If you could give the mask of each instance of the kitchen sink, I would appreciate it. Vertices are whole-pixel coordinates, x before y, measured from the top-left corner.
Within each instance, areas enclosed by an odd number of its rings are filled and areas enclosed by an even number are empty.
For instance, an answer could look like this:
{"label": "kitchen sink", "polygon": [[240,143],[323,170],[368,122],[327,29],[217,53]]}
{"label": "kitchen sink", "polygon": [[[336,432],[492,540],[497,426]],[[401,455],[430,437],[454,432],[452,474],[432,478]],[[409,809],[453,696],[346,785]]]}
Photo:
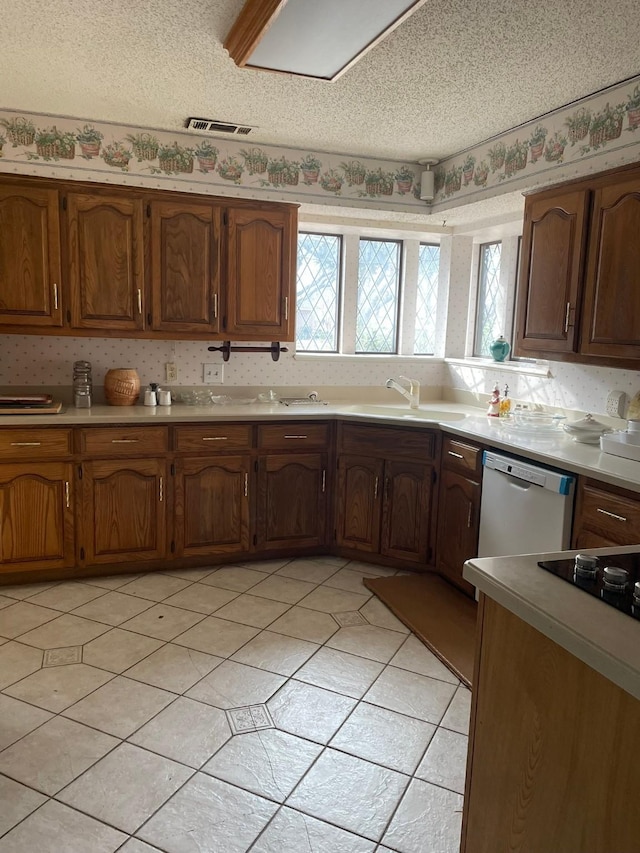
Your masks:
{"label": "kitchen sink", "polygon": [[465,419],[468,416],[459,412],[455,412],[447,410],[425,409],[419,409],[411,410],[406,407],[394,406],[355,405],[353,406],[344,407],[344,411],[349,413],[376,416],[384,416],[392,418],[399,418],[409,420],[434,421],[456,421]]}

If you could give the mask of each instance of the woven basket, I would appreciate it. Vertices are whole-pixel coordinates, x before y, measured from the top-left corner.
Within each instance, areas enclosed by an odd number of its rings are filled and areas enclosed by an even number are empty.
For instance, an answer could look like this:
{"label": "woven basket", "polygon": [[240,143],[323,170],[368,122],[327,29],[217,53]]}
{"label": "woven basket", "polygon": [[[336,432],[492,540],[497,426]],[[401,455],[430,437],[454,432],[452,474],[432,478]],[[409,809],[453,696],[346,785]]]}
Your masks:
{"label": "woven basket", "polygon": [[134,153],[138,160],[143,161],[150,161],[155,159],[158,155],[158,146],[152,146],[136,144],[134,142],[133,147]]}
{"label": "woven basket", "polygon": [[35,131],[9,131],[6,132],[13,145],[22,145],[27,146],[33,144],[35,136]]}
{"label": "woven basket", "polygon": [[168,172],[193,173],[193,159],[190,160],[188,166],[185,166],[179,158],[171,157],[167,157],[165,158],[160,158],[160,165],[163,171]]}
{"label": "woven basket", "polygon": [[347,180],[350,185],[356,185],[356,186],[364,184],[364,175],[359,173],[347,172],[346,173]]}
{"label": "woven basket", "polygon": [[68,148],[64,150],[61,150],[57,143],[55,147],[56,151],[56,156],[61,159],[66,159],[71,160],[75,158],[75,145],[73,145]]}
{"label": "woven basket", "polygon": [[36,150],[38,155],[44,157],[48,157],[52,158],[57,155],[57,146],[55,143],[45,144],[45,145],[37,143],[36,146]]}
{"label": "woven basket", "polygon": [[576,142],[580,141],[586,137],[589,131],[589,127],[588,122],[584,124],[574,128],[570,128],[568,133],[569,141],[573,144]]}
{"label": "woven basket", "polygon": [[284,173],[280,172],[268,172],[268,178],[270,183],[274,185],[281,185],[285,183]]}
{"label": "woven basket", "polygon": [[296,171],[295,173],[285,173],[284,178],[284,183],[288,185],[296,186],[299,182],[299,172]]}
{"label": "woven basket", "polygon": [[267,165],[268,163],[267,158],[253,157],[245,158],[245,162],[249,175],[260,174],[264,174],[267,170]]}
{"label": "woven basket", "polygon": [[368,194],[373,195],[392,195],[393,190],[393,186],[382,182],[373,182],[371,183],[366,183],[366,190]]}
{"label": "woven basket", "polygon": [[130,158],[129,157],[114,155],[107,155],[103,157],[104,161],[108,166],[120,168],[127,168]]}
{"label": "woven basket", "polygon": [[140,380],[137,371],[131,368],[117,368],[106,371],[104,382],[104,387],[105,399],[109,405],[115,405],[124,406],[133,405],[138,401],[140,390]]}

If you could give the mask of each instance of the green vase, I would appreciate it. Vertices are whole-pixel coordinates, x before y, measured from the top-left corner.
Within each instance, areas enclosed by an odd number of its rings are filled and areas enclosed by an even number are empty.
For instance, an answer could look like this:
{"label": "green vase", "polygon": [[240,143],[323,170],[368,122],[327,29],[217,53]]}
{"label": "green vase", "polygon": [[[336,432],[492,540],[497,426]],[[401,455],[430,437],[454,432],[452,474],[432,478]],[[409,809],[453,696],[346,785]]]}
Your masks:
{"label": "green vase", "polygon": [[504,362],[510,351],[510,345],[506,339],[502,336],[500,336],[492,342],[489,348],[493,360],[497,362]]}

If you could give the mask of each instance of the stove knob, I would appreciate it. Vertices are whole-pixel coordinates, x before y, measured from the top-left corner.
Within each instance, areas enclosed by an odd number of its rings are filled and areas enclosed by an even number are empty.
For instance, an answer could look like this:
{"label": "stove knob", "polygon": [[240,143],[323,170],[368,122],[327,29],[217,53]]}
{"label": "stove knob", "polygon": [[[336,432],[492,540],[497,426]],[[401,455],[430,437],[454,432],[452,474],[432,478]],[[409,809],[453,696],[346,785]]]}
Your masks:
{"label": "stove knob", "polygon": [[633,593],[633,604],[638,607],[640,607],[640,581],[637,581],[634,586]]}
{"label": "stove knob", "polygon": [[595,571],[597,567],[598,559],[595,555],[580,554],[575,555],[575,568],[586,569],[591,571]]}
{"label": "stove knob", "polygon": [[629,578],[629,572],[626,570],[619,567],[611,566],[606,566],[603,571],[603,578],[604,586],[611,591],[624,592],[628,584]]}

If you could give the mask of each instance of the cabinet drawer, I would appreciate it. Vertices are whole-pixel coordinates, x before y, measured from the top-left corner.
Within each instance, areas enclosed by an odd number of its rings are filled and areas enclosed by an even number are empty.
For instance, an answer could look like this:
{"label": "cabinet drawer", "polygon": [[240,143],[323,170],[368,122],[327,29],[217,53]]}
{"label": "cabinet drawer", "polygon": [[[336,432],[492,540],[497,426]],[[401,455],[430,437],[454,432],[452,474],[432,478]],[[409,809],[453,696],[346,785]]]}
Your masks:
{"label": "cabinet drawer", "polygon": [[396,458],[409,458],[415,461],[426,461],[434,458],[436,443],[436,433],[420,428],[411,429],[361,426],[345,424],[341,428],[340,451],[344,453],[374,456],[392,456]]}
{"label": "cabinet drawer", "polygon": [[468,474],[480,474],[481,470],[482,452],[480,448],[449,437],[444,437],[443,441],[442,458],[443,467],[453,470]]}
{"label": "cabinet drawer", "polygon": [[640,542],[640,501],[606,491],[589,484],[584,484],[582,493],[580,525],[599,532],[609,539],[621,545],[631,545]]}
{"label": "cabinet drawer", "polygon": [[0,429],[0,459],[8,460],[21,459],[36,459],[69,456],[72,451],[72,429],[21,428],[17,429]]}
{"label": "cabinet drawer", "polygon": [[80,430],[80,448],[82,453],[92,456],[137,456],[161,453],[168,451],[168,430],[164,427],[142,427],[117,427],[86,429]]}
{"label": "cabinet drawer", "polygon": [[258,447],[268,449],[293,449],[315,447],[325,447],[328,440],[328,424],[322,423],[296,422],[298,423],[290,423],[260,426],[258,433]]}
{"label": "cabinet drawer", "polygon": [[243,424],[215,424],[209,425],[178,426],[174,430],[174,448],[180,452],[209,452],[224,451],[230,449],[249,449],[252,445],[252,426]]}

